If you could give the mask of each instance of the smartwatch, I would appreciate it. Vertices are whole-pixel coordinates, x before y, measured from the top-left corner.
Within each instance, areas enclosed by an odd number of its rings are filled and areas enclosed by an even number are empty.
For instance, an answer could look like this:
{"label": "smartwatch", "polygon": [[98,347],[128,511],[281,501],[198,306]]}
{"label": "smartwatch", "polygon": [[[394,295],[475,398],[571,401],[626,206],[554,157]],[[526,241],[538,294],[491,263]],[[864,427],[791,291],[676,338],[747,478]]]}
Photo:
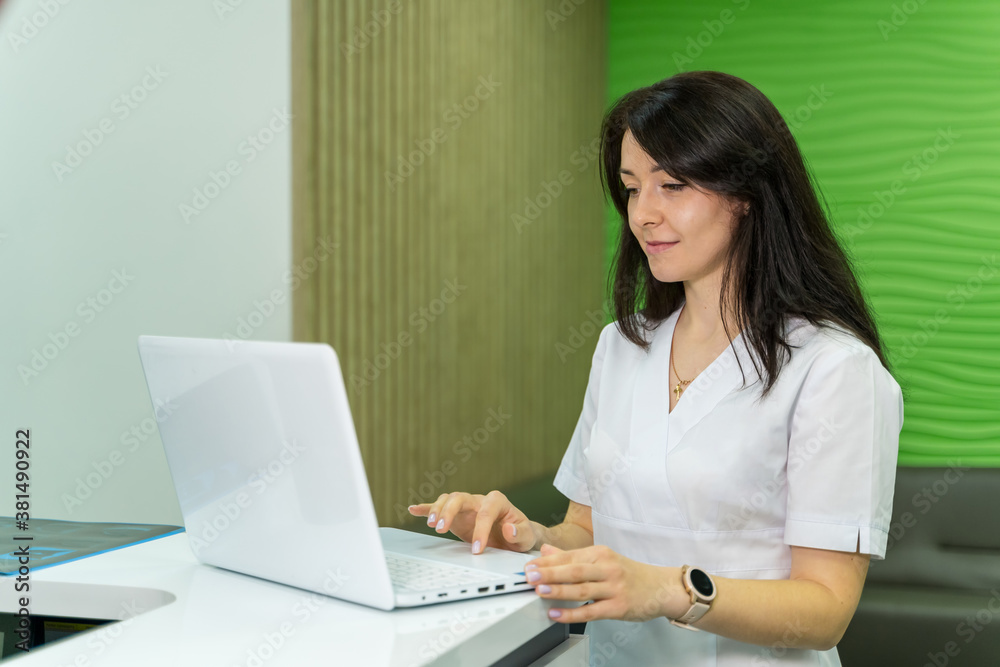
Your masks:
{"label": "smartwatch", "polygon": [[716,598],[716,587],[711,577],[701,569],[684,565],[681,572],[682,582],[686,591],[690,595],[691,607],[681,617],[669,620],[673,625],[695,631],[699,631],[699,629],[690,625],[700,619],[710,610],[712,601]]}

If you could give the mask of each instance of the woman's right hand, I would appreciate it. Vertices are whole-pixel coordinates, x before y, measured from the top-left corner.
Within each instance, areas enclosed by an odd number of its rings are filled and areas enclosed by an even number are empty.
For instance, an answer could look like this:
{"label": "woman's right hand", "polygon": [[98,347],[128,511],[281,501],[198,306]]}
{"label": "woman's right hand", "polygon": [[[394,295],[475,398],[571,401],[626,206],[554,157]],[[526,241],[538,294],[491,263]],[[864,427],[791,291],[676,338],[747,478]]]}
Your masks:
{"label": "woman's right hand", "polygon": [[495,490],[485,495],[456,492],[442,494],[435,502],[408,506],[412,515],[428,517],[428,525],[435,526],[438,533],[450,531],[464,541],[473,543],[472,553],[477,554],[483,552],[483,545],[491,547],[520,552],[529,551],[536,545],[537,537],[532,522],[499,491]]}

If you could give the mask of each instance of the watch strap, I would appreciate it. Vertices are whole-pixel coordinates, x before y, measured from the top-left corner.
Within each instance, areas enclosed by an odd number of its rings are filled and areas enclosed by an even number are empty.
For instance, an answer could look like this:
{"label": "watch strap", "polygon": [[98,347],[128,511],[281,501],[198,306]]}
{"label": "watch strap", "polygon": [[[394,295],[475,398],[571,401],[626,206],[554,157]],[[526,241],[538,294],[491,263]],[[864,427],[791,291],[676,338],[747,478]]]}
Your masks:
{"label": "watch strap", "polygon": [[708,612],[711,607],[711,603],[714,598],[714,593],[707,599],[702,596],[689,584],[687,574],[691,566],[683,565],[681,572],[681,579],[686,592],[690,595],[691,607],[682,615],[674,619],[670,619],[671,624],[676,626],[694,631],[701,631],[691,624],[699,620]]}
{"label": "watch strap", "polygon": [[695,631],[700,631],[699,628],[694,627],[690,624],[699,620],[710,610],[710,604],[697,601],[696,600],[684,615],[670,621],[674,625]]}

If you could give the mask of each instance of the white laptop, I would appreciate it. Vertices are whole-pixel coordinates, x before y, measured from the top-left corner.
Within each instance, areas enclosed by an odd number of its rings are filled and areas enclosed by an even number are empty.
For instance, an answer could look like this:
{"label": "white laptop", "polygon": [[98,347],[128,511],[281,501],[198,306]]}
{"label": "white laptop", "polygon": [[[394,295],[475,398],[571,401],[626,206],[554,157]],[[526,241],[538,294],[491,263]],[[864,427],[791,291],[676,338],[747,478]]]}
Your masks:
{"label": "white laptop", "polygon": [[[162,420],[157,423],[192,549],[201,562],[385,610],[528,590],[522,567],[539,552],[520,553],[491,548],[473,556],[470,544],[447,538],[378,526],[338,359],[329,344],[289,343],[139,336],[138,347],[150,397]],[[373,463],[397,457],[393,443],[378,443]]]}

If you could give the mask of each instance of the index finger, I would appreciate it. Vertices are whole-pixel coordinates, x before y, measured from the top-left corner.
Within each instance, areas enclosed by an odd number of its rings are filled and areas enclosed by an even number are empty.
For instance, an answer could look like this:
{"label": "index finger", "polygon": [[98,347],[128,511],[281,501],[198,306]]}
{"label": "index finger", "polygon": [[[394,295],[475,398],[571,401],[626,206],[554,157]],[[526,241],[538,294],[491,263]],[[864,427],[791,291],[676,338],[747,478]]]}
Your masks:
{"label": "index finger", "polygon": [[499,504],[495,495],[492,492],[483,499],[476,517],[475,525],[473,533],[473,545],[472,549],[473,553],[481,553],[488,543],[490,534],[500,510]]}
{"label": "index finger", "polygon": [[411,505],[407,508],[410,513],[416,516],[426,516],[429,512],[432,503],[421,503],[419,504]]}

